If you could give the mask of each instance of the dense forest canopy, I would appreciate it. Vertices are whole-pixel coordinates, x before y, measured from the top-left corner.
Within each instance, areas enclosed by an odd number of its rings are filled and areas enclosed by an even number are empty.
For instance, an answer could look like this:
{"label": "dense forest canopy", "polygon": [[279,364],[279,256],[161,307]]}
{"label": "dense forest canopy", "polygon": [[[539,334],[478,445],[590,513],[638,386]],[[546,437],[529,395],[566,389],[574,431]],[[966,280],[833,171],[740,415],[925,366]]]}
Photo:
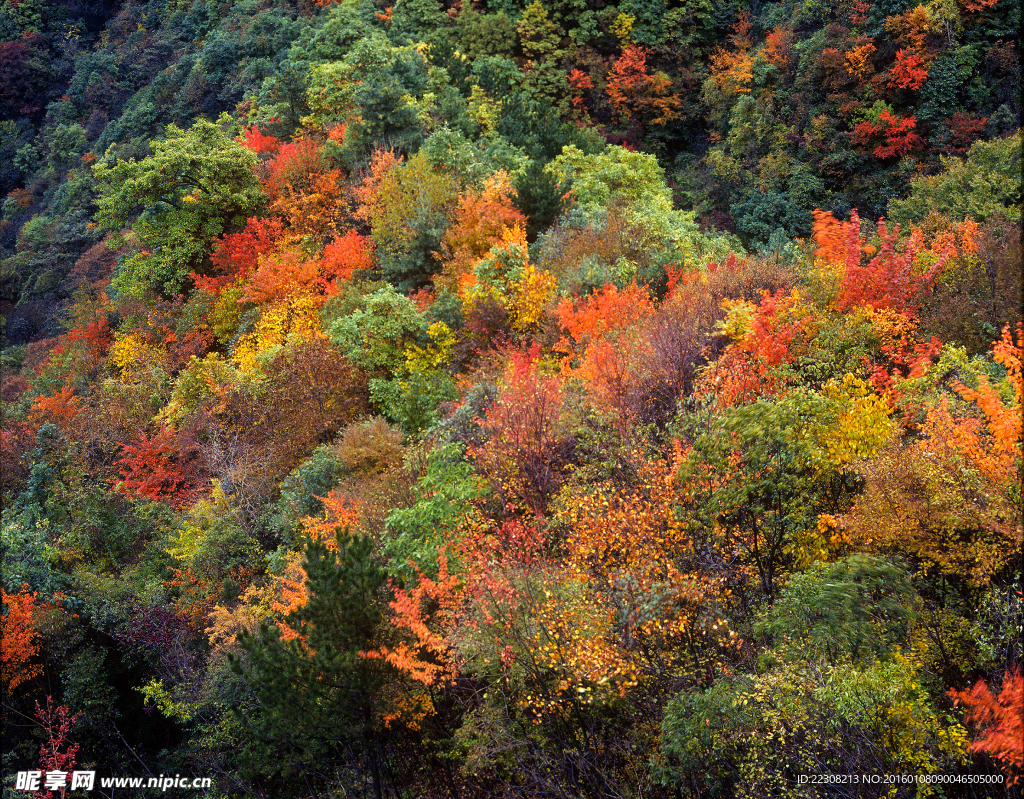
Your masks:
{"label": "dense forest canopy", "polygon": [[[1017,795],[1024,766],[1021,232],[1020,0],[795,0],[767,3],[738,0],[293,0],[5,0],[0,8],[0,218],[2,580],[3,796],[88,795],[57,772],[143,780],[108,795],[237,797],[895,797]],[[163,774],[210,778],[204,789],[144,787]]]}

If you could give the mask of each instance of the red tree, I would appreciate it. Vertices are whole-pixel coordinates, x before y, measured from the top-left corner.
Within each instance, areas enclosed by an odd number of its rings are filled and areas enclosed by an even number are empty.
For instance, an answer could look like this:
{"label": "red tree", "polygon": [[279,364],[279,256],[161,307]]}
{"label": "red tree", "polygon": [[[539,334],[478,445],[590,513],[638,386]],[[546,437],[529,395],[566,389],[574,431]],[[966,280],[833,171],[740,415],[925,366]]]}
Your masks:
{"label": "red tree", "polygon": [[132,496],[167,502],[177,508],[185,507],[197,498],[199,487],[205,478],[198,465],[198,446],[173,430],[166,427],[152,437],[142,434],[135,445],[123,445],[123,453],[118,462],[123,480],[120,485],[122,491]]}
{"label": "red tree", "polygon": [[676,116],[680,98],[671,92],[671,82],[663,73],[649,74],[647,68],[647,50],[633,44],[625,48],[621,57],[616,60],[608,77],[607,93],[614,107],[624,120],[640,117],[648,117],[653,124],[663,125]]}
{"label": "red tree", "polygon": [[253,217],[247,220],[245,228],[238,233],[224,235],[215,242],[211,262],[221,274],[209,277],[190,273],[195,287],[217,294],[237,280],[245,278],[257,268],[261,256],[273,250],[284,235],[284,224],[279,218],[268,218],[262,219]]}
{"label": "red tree", "polygon": [[354,230],[350,230],[342,236],[338,237],[324,248],[320,262],[319,275],[317,283],[321,290],[328,294],[336,293],[338,284],[350,281],[358,271],[370,269],[373,265],[372,247],[369,241]]}
{"label": "red tree", "polygon": [[785,27],[780,25],[767,34],[764,48],[761,53],[765,60],[776,67],[781,71],[787,70],[792,60],[793,54],[791,42],[791,32]]}
{"label": "red tree", "polygon": [[989,118],[973,118],[962,112],[958,112],[946,121],[950,130],[950,140],[945,149],[947,153],[951,155],[962,156],[967,153],[973,143],[983,135],[986,122]]}
{"label": "red tree", "polygon": [[888,82],[890,86],[916,91],[921,88],[927,77],[927,71],[920,56],[912,51],[901,49],[897,51],[895,62],[891,68]]}
{"label": "red tree", "polygon": [[568,75],[568,81],[573,90],[571,101],[575,113],[583,119],[586,115],[586,108],[584,96],[585,91],[593,89],[594,85],[589,75],[578,69],[572,69]]}
{"label": "red tree", "polygon": [[512,352],[508,369],[500,391],[481,424],[489,439],[484,444],[471,449],[470,453],[483,473],[488,477],[504,504],[510,504],[514,497],[523,500],[532,512],[541,513],[561,480],[561,421],[563,394],[561,379],[557,376],[544,376],[539,366],[539,347],[535,345],[528,351]]}
{"label": "red tree", "polygon": [[[35,715],[43,727],[47,738],[40,748],[40,767],[45,772],[61,772],[68,776],[74,769],[80,744],[69,742],[69,736],[72,726],[82,717],[81,713],[71,714],[70,709],[63,705],[54,706],[52,697],[48,696],[45,709],[35,702]],[[32,794],[37,799],[42,799],[54,796],[56,791],[44,789]],[[59,787],[59,797],[67,796],[68,786]]]}
{"label": "red tree", "polygon": [[[899,311],[916,312],[926,290],[956,252],[955,246],[951,240],[938,241],[932,251],[935,258],[927,269],[917,268],[915,262],[918,256],[926,252],[920,230],[915,228],[910,238],[901,249],[897,247],[899,225],[889,232],[884,219],[878,222],[878,232],[881,242],[877,252],[866,264],[861,264],[859,258],[847,260],[840,293],[836,303],[840,311],[855,305],[865,305],[877,310],[885,308]],[[852,235],[859,235],[859,221],[855,212],[851,215],[850,230]]]}
{"label": "red tree", "polygon": [[984,681],[979,681],[970,692],[952,690],[948,693],[957,703],[962,702],[967,708],[966,717],[983,729],[971,749],[989,755],[998,762],[1009,777],[1008,785],[1015,785],[1020,781],[1021,771],[1024,767],[1024,681],[1019,665],[1015,671],[1006,675],[1000,694],[996,697]]}
{"label": "red tree", "polygon": [[266,164],[267,175],[263,182],[263,187],[273,201],[281,197],[291,188],[305,183],[311,174],[319,172],[323,165],[321,148],[310,139],[304,138],[280,145],[274,158]]}
{"label": "red tree", "polygon": [[888,110],[883,110],[879,115],[877,122],[866,121],[858,124],[853,131],[852,138],[855,145],[863,149],[869,149],[874,156],[881,160],[905,156],[924,147],[925,142],[916,132],[916,118],[912,116],[906,117],[891,114]]}
{"label": "red tree", "polygon": [[264,134],[256,127],[255,126],[248,128],[243,128],[242,135],[236,138],[238,142],[248,149],[257,154],[272,153],[276,153],[279,147],[279,142],[275,137]]}

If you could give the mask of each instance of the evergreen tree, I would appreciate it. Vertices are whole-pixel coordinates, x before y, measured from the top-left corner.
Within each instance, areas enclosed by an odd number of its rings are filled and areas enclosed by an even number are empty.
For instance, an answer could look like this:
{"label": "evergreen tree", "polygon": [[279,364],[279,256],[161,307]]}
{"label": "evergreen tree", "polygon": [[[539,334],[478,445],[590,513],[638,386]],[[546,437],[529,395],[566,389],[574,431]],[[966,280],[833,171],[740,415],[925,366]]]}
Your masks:
{"label": "evergreen tree", "polygon": [[250,735],[241,756],[252,775],[272,780],[291,778],[274,784],[273,793],[281,796],[289,781],[302,793],[294,778],[301,775],[306,785],[326,779],[341,782],[358,796],[372,790],[375,797],[382,798],[381,745],[375,720],[375,705],[386,677],[381,661],[362,658],[359,652],[372,649],[382,618],[382,591],[387,577],[372,560],[372,539],[338,532],[336,553],[321,542],[310,542],[305,550],[308,602],[287,615],[284,625],[297,635],[286,640],[281,627],[263,624],[257,634],[240,634],[239,641],[247,657],[231,659],[233,668],[245,677],[253,692],[255,702],[238,711]]}
{"label": "evergreen tree", "polygon": [[545,170],[542,161],[532,161],[527,169],[517,180],[515,186],[517,195],[514,203],[516,208],[526,216],[528,221],[526,230],[528,241],[535,241],[539,234],[549,228],[557,219],[564,209],[564,196],[568,188],[561,184],[555,176]]}

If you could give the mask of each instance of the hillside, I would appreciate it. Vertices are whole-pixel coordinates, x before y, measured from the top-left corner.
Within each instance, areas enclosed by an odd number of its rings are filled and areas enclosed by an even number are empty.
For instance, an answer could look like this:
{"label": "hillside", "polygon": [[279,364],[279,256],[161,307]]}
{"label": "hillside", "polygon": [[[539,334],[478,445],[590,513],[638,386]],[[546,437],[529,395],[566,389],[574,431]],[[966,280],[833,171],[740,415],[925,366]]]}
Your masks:
{"label": "hillside", "polygon": [[26,796],[27,771],[95,771],[98,778],[209,777],[207,788],[133,788],[129,796],[617,797],[1016,796],[1022,765],[1022,541],[1021,99],[1017,0],[740,3],[729,0],[586,2],[270,2],[6,0],[0,11],[0,301],[4,314],[1,372],[4,797]]}

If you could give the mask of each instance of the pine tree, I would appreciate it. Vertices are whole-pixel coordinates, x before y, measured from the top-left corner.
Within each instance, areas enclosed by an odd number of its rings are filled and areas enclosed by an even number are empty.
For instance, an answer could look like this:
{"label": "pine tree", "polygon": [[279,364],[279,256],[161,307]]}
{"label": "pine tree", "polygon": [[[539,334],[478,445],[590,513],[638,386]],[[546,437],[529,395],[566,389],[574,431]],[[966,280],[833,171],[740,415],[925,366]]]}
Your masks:
{"label": "pine tree", "polygon": [[564,197],[568,187],[559,184],[558,178],[545,170],[542,161],[532,161],[529,167],[515,183],[516,195],[514,206],[528,218],[526,232],[528,241],[534,242],[539,234],[550,227],[562,212],[565,204]]}
{"label": "pine tree", "polygon": [[[302,776],[304,782],[315,781],[332,772],[344,780],[346,790],[360,794],[370,788],[378,799],[383,796],[381,764],[382,744],[376,704],[390,667],[383,661],[364,657],[361,653],[374,648],[383,616],[383,593],[387,576],[372,560],[372,539],[338,531],[336,552],[320,541],[311,541],[305,549],[308,601],[288,614],[284,621],[298,636],[284,641],[280,627],[263,624],[257,634],[239,633],[239,642],[247,657],[232,657],[232,667],[246,678],[256,701],[238,711],[250,735],[241,757],[253,776],[271,779]],[[274,784],[272,792],[279,795],[293,779]]]}

